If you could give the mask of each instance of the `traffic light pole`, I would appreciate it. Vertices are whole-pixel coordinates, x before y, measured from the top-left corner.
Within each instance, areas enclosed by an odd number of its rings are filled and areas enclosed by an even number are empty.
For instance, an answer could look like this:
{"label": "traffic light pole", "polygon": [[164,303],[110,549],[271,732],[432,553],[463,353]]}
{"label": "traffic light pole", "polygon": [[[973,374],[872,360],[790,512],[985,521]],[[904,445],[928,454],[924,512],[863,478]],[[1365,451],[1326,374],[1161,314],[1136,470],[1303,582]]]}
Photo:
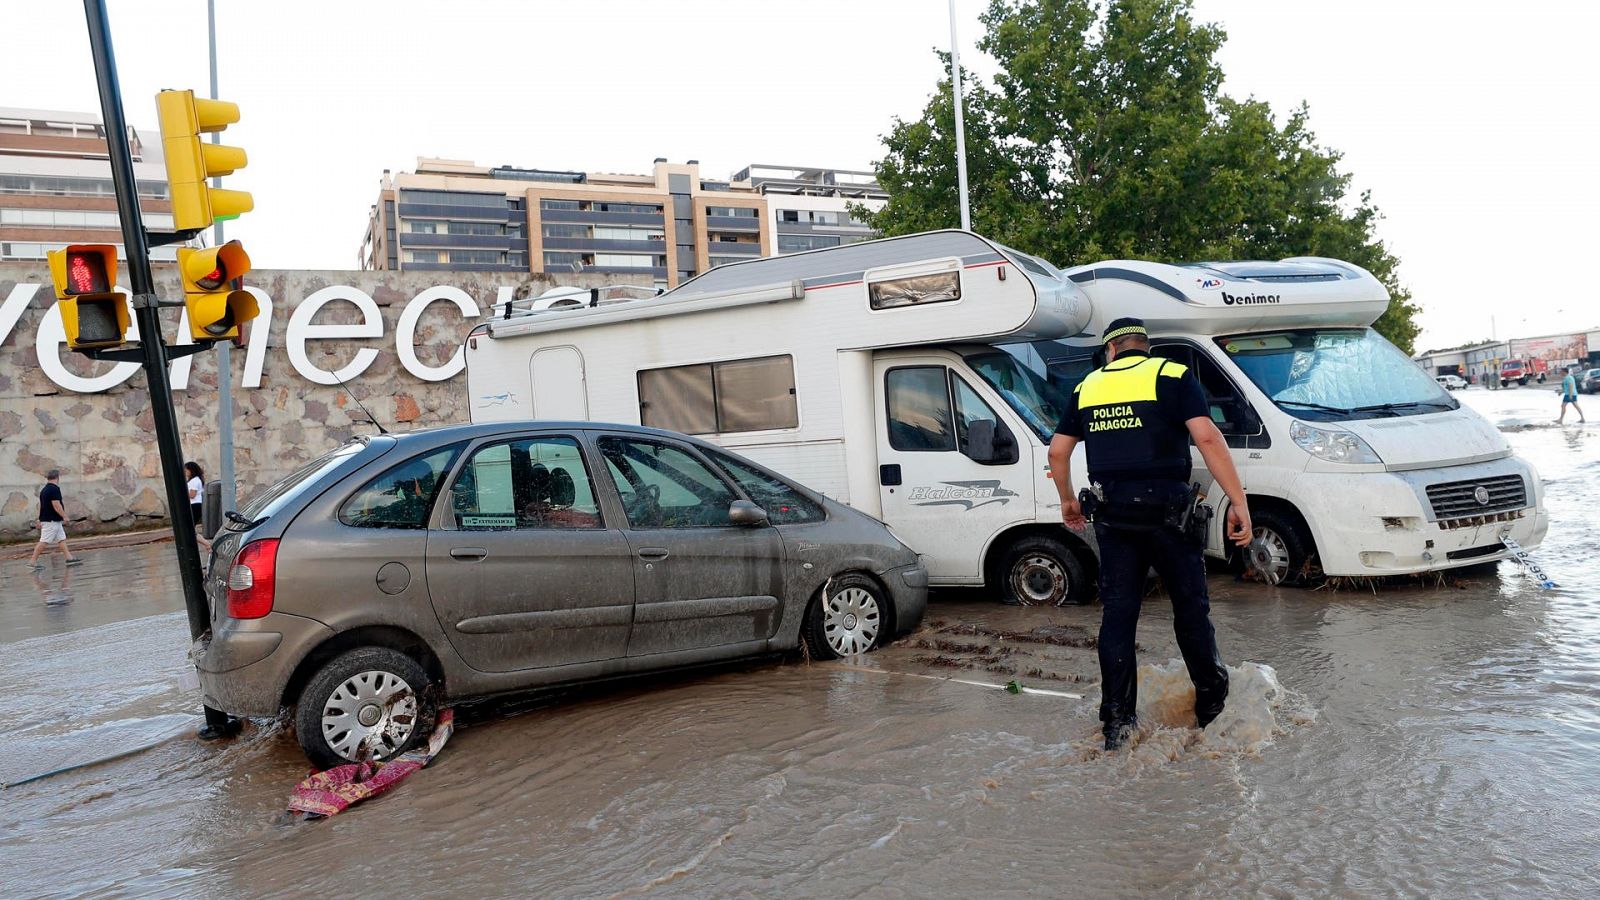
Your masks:
{"label": "traffic light pole", "polygon": [[[197,535],[187,511],[189,506],[180,439],[172,397],[167,353],[164,345],[133,166],[104,0],[84,0],[116,198],[119,211],[133,300],[156,435],[191,636],[198,639],[209,627],[209,607],[204,592]],[[238,727],[224,712],[206,706],[201,738],[225,737]]]}

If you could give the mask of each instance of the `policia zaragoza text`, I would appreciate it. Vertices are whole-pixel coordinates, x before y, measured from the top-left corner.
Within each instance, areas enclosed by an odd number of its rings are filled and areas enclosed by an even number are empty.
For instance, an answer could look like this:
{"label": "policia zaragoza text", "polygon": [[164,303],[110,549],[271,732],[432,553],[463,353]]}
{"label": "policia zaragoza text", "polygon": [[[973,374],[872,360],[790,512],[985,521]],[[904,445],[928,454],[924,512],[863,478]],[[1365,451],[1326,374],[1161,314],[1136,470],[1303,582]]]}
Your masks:
{"label": "policia zaragoza text", "polygon": [[1185,527],[1194,513],[1189,444],[1192,437],[1214,479],[1228,497],[1227,537],[1240,546],[1248,545],[1253,531],[1243,490],[1225,442],[1210,417],[1203,391],[1194,374],[1181,364],[1148,356],[1148,335],[1141,320],[1124,317],[1111,323],[1103,335],[1109,362],[1081,381],[1052,441],[1049,453],[1050,469],[1060,495],[1064,524],[1077,530],[1085,526],[1085,511],[1071,484],[1070,458],[1080,440],[1087,445],[1093,521],[1100,551],[1099,592],[1104,608],[1098,644],[1103,696],[1100,712],[1107,750],[1119,749],[1137,725],[1135,636],[1146,572],[1153,566],[1171,595],[1177,640],[1196,691],[1196,720],[1202,729],[1224,709],[1229,679],[1218,653],[1211,623],[1203,557],[1203,531]]}

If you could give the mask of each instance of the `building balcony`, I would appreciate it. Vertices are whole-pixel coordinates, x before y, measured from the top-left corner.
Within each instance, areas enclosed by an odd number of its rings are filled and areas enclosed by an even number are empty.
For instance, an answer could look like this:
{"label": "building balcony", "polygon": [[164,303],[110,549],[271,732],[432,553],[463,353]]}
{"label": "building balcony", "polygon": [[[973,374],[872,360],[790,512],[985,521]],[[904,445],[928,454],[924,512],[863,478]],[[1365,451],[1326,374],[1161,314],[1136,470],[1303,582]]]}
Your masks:
{"label": "building balcony", "polygon": [[547,251],[608,252],[622,252],[658,255],[666,253],[667,246],[664,240],[624,240],[581,238],[565,238],[545,237],[542,242],[543,249]]}
{"label": "building balcony", "polygon": [[398,208],[399,215],[404,218],[475,220],[506,222],[510,211],[506,208],[478,206],[409,203],[399,203]]}
{"label": "building balcony", "polygon": [[401,247],[418,247],[441,248],[449,247],[467,249],[494,249],[501,250],[510,249],[510,239],[502,235],[431,234],[423,233],[400,233],[399,238]]}
{"label": "building balcony", "polygon": [[664,214],[654,213],[603,212],[587,210],[553,209],[541,209],[539,213],[541,222],[547,223],[641,225],[664,227],[665,221]]}
{"label": "building balcony", "polygon": [[750,242],[708,241],[707,245],[708,253],[715,255],[739,255],[760,256],[762,251],[761,244],[757,242]]}
{"label": "building balcony", "polygon": [[761,228],[761,217],[713,216],[707,216],[705,220],[707,231],[714,231],[759,232]]}

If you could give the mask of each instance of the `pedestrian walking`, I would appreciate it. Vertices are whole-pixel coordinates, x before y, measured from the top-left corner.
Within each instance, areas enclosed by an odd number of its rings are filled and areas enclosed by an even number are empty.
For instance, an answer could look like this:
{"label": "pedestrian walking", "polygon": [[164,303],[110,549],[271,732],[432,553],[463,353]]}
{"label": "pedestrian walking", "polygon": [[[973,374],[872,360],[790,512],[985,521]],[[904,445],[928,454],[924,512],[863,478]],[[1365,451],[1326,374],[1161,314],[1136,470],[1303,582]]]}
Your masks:
{"label": "pedestrian walking", "polygon": [[50,547],[58,547],[69,567],[81,564],[81,560],[72,554],[68,546],[64,527],[65,515],[62,492],[59,485],[60,471],[53,468],[46,473],[47,482],[41,489],[39,496],[39,510],[38,523],[41,535],[29,561],[30,568],[39,569],[44,566],[38,562],[40,553]]}
{"label": "pedestrian walking", "polygon": [[[1177,641],[1196,691],[1195,714],[1202,729],[1223,710],[1228,692],[1228,675],[1219,655],[1210,616],[1203,552],[1205,518],[1196,519],[1197,498],[1189,486],[1191,438],[1228,502],[1226,537],[1242,547],[1249,543],[1253,530],[1244,491],[1224,440],[1210,417],[1208,404],[1196,375],[1182,364],[1150,356],[1148,335],[1141,319],[1119,318],[1102,335],[1109,361],[1080,382],[1050,444],[1049,465],[1061,499],[1063,524],[1075,530],[1085,527],[1086,513],[1093,522],[1100,553],[1099,588],[1103,608],[1098,650],[1102,679],[1101,718],[1106,751],[1119,749],[1137,726],[1137,664],[1134,638],[1148,569],[1155,568],[1172,600]],[[1080,496],[1072,490],[1070,460],[1078,444],[1085,443],[1091,487]]]}
{"label": "pedestrian walking", "polygon": [[202,528],[203,522],[204,472],[195,461],[184,462],[184,467],[187,478],[187,490],[193,527],[197,529],[197,539],[202,549],[209,549],[210,543],[204,536]]}
{"label": "pedestrian walking", "polygon": [[1578,391],[1574,368],[1568,368],[1561,384],[1562,400],[1560,412],[1556,424],[1563,424],[1569,403],[1580,416],[1580,424],[1587,421],[1578,403]]}

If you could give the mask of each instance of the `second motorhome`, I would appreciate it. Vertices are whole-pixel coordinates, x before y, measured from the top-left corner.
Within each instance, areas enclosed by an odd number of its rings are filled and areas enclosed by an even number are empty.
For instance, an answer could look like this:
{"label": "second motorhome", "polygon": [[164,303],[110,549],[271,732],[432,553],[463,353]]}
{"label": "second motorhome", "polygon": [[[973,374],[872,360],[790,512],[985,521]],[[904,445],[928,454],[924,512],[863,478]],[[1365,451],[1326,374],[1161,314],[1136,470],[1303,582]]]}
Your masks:
{"label": "second motorhome", "polygon": [[[525,314],[508,307],[472,330],[466,353],[473,420],[572,419],[636,423],[702,435],[883,520],[924,557],[935,585],[990,585],[1015,603],[1054,604],[1091,598],[1094,551],[1087,537],[1063,529],[1045,452],[1069,391],[1092,367],[1099,331],[1109,319],[1129,314],[1147,319],[1158,351],[1194,366],[1211,400],[1212,417],[1227,436],[1278,578],[1319,569],[1333,576],[1414,572],[1501,558],[1501,532],[1534,546],[1546,530],[1537,478],[1489,424],[1459,404],[1369,327],[1389,302],[1383,286],[1360,268],[1329,260],[1177,266],[1138,262],[1103,263],[1067,271],[964,231],[940,231],[721,266],[657,298]],[[1219,524],[1210,536],[1210,553],[1226,554]],[[1086,484],[1079,453],[1074,482]]]}

